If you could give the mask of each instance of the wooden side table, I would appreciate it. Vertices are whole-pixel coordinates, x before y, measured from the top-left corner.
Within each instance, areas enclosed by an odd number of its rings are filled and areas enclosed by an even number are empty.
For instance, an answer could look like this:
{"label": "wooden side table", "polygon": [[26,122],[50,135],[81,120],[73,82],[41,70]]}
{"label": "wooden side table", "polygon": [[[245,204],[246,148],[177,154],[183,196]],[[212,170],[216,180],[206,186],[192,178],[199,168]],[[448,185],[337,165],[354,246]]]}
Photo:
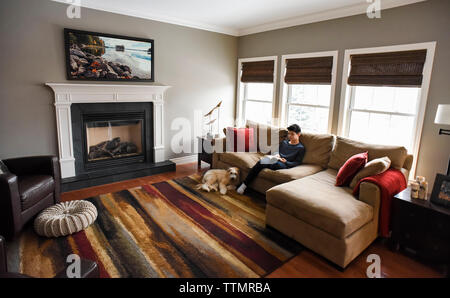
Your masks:
{"label": "wooden side table", "polygon": [[198,137],[199,140],[198,145],[198,168],[201,168],[201,162],[203,161],[211,165],[212,165],[212,153],[209,153],[205,151],[205,145],[204,147],[205,142],[211,142],[211,140],[210,139],[206,139],[206,137]]}
{"label": "wooden side table", "polygon": [[428,200],[413,199],[410,195],[411,191],[409,187],[395,196],[392,202],[392,235],[391,239],[393,247],[397,250],[403,248],[422,258],[442,266],[446,275],[449,276],[450,254],[450,210],[432,203]]}

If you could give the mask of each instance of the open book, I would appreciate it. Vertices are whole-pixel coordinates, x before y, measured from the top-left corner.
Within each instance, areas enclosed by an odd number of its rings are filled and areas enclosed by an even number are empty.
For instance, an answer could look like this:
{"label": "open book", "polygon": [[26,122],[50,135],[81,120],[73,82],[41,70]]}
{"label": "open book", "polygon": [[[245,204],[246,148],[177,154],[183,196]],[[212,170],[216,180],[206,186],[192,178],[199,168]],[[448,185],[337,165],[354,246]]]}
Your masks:
{"label": "open book", "polygon": [[280,156],[277,152],[276,154],[270,155],[265,155],[265,156],[261,158],[260,163],[263,164],[273,164],[277,162],[279,160]]}

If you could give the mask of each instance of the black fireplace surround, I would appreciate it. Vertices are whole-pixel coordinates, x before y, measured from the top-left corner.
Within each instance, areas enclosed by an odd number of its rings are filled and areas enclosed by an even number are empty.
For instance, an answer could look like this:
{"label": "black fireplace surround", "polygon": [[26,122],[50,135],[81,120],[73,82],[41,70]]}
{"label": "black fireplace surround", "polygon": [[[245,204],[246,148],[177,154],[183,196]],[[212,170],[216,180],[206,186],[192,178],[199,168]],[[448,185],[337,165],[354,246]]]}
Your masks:
{"label": "black fireplace surround", "polygon": [[154,163],[153,126],[153,103],[149,102],[142,103],[136,102],[128,103],[78,103],[72,104],[71,113],[73,144],[76,176],[62,179],[62,190],[66,191],[150,175],[162,172],[175,170],[175,163],[168,161]]}
{"label": "black fireplace surround", "polygon": [[[153,103],[94,103],[82,104],[84,103],[73,104],[71,108],[73,143],[76,174],[79,175],[94,170],[102,169],[120,165],[145,162],[153,163]],[[88,161],[87,130],[87,125],[91,123],[118,122],[130,122],[142,119],[143,124],[141,128],[142,142],[142,154],[129,157],[117,158],[95,161]]]}

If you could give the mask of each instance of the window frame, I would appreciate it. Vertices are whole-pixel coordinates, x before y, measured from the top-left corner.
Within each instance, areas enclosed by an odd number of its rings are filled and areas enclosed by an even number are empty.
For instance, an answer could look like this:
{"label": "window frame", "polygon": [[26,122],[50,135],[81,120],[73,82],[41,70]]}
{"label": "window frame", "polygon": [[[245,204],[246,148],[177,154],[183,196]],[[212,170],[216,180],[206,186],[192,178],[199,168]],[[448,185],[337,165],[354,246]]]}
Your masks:
{"label": "window frame", "polygon": [[307,106],[312,107],[325,108],[325,106],[320,105],[298,104],[289,103],[288,99],[291,92],[291,85],[284,83],[284,78],[286,70],[286,59],[307,58],[322,57],[333,56],[332,77],[330,95],[330,102],[328,107],[329,111],[327,133],[332,134],[333,117],[335,98],[336,78],[338,62],[338,50],[333,51],[326,51],[318,52],[302,53],[283,55],[281,57],[281,64],[279,104],[278,110],[280,116],[278,126],[286,126],[289,124],[287,122],[289,109],[289,105],[298,106]]}
{"label": "window frame", "polygon": [[[419,93],[419,100],[416,108],[412,147],[412,152],[407,153],[413,155],[413,163],[410,172],[410,177],[414,177],[416,172],[418,157],[427,101],[430,82],[435,52],[436,42],[431,42],[386,46],[369,48],[353,49],[346,49],[344,55],[344,61],[342,74],[341,97],[339,111],[338,130],[337,132],[339,136],[348,137],[350,126],[351,112],[356,110],[351,109],[354,98],[354,86],[347,85],[350,69],[350,56],[356,54],[365,54],[402,51],[426,49],[427,54],[423,70],[423,78]],[[381,112],[385,114],[389,113]]]}
{"label": "window frame", "polygon": [[[242,63],[247,62],[263,61],[267,61],[274,60],[274,78],[272,83],[273,85],[272,103],[272,107],[271,124],[275,124],[274,121],[276,110],[275,111],[276,101],[276,94],[277,84],[276,86],[277,78],[277,64],[278,56],[266,56],[262,57],[242,58],[238,59],[237,82],[237,106],[236,111],[237,119],[237,125],[241,127],[246,123],[245,115],[246,101],[247,101],[246,96],[247,91],[246,84],[241,82],[242,67]],[[270,101],[266,101],[254,99],[250,99],[250,101],[259,102],[270,103]]]}

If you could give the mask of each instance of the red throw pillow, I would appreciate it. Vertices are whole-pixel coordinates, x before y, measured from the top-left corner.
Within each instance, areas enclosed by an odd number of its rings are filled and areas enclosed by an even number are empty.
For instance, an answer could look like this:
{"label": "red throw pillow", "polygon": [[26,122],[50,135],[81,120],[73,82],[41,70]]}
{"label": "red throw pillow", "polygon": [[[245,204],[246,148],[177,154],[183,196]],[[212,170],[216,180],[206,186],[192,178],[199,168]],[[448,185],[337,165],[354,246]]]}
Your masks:
{"label": "red throw pillow", "polygon": [[254,132],[253,128],[241,128],[227,127],[226,137],[227,151],[230,152],[256,152],[254,136]]}
{"label": "red throw pillow", "polygon": [[368,158],[368,152],[365,152],[354,155],[348,159],[345,163],[339,170],[336,179],[336,186],[345,186],[349,184],[358,171],[364,167],[367,162]]}

